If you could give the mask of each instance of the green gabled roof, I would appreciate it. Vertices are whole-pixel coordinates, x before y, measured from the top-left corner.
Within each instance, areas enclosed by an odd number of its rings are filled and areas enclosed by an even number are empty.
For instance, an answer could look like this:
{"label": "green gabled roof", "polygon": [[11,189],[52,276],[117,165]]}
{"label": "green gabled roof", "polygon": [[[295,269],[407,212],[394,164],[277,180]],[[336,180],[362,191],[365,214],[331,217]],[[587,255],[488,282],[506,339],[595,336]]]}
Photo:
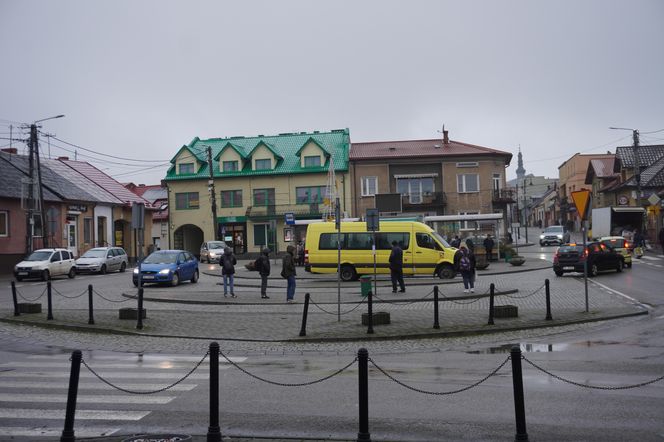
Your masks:
{"label": "green gabled roof", "polygon": [[327,151],[324,146],[321,145],[315,138],[311,137],[309,137],[302,145],[298,151],[296,152],[296,156],[301,156],[301,152],[311,141],[315,144],[324,152],[325,156],[325,157],[329,157],[331,153]]}
{"label": "green gabled roof", "polygon": [[183,150],[187,150],[191,155],[195,159],[201,162],[206,162],[206,154],[205,149],[200,147],[194,148],[193,145],[196,140],[201,141],[197,137],[188,145],[183,145],[173,157],[170,161],[173,164],[175,164],[176,158],[181,154]]}
{"label": "green gabled roof", "polygon": [[247,159],[249,156],[242,147],[233,143],[229,141],[225,144],[213,158],[216,161],[218,161],[221,155],[226,149],[230,148],[234,150],[239,154],[242,159]]}
{"label": "green gabled roof", "polygon": [[[343,172],[348,171],[350,143],[350,137],[348,129],[341,129],[327,132],[299,133],[290,133],[268,136],[216,138],[201,140],[197,137],[186,147],[201,161],[206,164],[197,173],[178,176],[174,166],[170,168],[166,175],[165,180],[178,180],[207,179],[209,174],[205,158],[205,148],[200,145],[211,146],[212,150],[212,156],[216,159],[213,163],[213,176],[218,177],[240,177],[280,175],[307,173],[324,173],[328,171],[330,156],[334,161],[334,168],[336,172]],[[275,168],[271,170],[251,170],[251,162],[247,162],[242,170],[234,172],[220,172],[218,159],[222,150],[230,144],[236,150],[245,154],[246,158],[250,158],[251,154],[262,142],[280,161],[276,162]],[[301,167],[299,153],[304,145],[311,141],[316,142],[328,155],[325,164],[320,167]]]}
{"label": "green gabled roof", "polygon": [[260,140],[254,147],[251,151],[248,156],[251,157],[256,149],[257,149],[261,146],[263,146],[270,150],[277,159],[283,159],[283,157],[278,153],[273,145],[264,141],[265,140]]}

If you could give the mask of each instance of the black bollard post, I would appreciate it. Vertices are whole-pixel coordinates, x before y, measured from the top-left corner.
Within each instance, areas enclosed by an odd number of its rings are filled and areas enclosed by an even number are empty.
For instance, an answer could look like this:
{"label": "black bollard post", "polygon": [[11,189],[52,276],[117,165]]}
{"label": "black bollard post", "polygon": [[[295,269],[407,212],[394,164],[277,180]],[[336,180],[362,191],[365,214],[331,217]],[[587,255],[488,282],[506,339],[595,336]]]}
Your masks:
{"label": "black bollard post", "polygon": [[369,289],[367,298],[368,308],[367,316],[368,318],[368,325],[367,334],[374,334],[373,323],[372,302],[372,290],[370,290]]}
{"label": "black bollard post", "polygon": [[89,310],[89,317],[88,324],[94,324],[93,309],[93,287],[90,283],[88,286]]}
{"label": "black bollard post", "polygon": [[138,291],[138,305],[137,320],[137,324],[136,328],[140,330],[143,329],[143,320],[142,316],[143,306],[143,289],[141,286]]}
{"label": "black bollard post", "polygon": [[70,375],[69,386],[66,409],[66,413],[64,427],[60,440],[62,442],[75,442],[74,428],[74,424],[78,387],[81,361],[82,359],[82,354],[80,350],[76,350],[72,352],[71,362],[72,360]]}
{"label": "black bollard post", "polygon": [[495,287],[494,283],[490,283],[490,297],[489,316],[488,325],[494,325],[494,303]]}
{"label": "black bollard post", "polygon": [[440,329],[439,320],[439,290],[438,286],[434,286],[434,323],[433,328],[436,329]]}
{"label": "black bollard post", "polygon": [[209,347],[210,361],[210,416],[210,424],[208,428],[207,438],[207,442],[221,442],[221,433],[219,423],[219,344],[216,342],[212,342]]}
{"label": "black bollard post", "polygon": [[357,356],[358,356],[359,394],[359,430],[357,440],[358,442],[365,441],[370,441],[368,407],[368,351],[364,348],[359,348]]}
{"label": "black bollard post", "polygon": [[13,280],[11,283],[12,294],[13,298],[14,312],[14,316],[20,316],[20,313],[18,305],[17,293],[15,283]]}
{"label": "black bollard post", "polygon": [[300,333],[299,332],[299,336],[306,336],[306,328],[308,312],[309,301],[310,299],[310,295],[309,293],[305,293],[304,307]]}
{"label": "black bollard post", "polygon": [[515,407],[516,429],[515,441],[528,441],[528,436],[526,430],[525,408],[521,360],[522,354],[519,346],[515,346],[511,349],[510,356],[512,367],[513,386]]}
{"label": "black bollard post", "polygon": [[51,281],[47,281],[47,305],[48,307],[47,320],[53,320],[52,305],[52,290]]}
{"label": "black bollard post", "polygon": [[549,279],[545,279],[545,283],[546,303],[546,320],[552,320],[551,308],[550,299],[550,283]]}

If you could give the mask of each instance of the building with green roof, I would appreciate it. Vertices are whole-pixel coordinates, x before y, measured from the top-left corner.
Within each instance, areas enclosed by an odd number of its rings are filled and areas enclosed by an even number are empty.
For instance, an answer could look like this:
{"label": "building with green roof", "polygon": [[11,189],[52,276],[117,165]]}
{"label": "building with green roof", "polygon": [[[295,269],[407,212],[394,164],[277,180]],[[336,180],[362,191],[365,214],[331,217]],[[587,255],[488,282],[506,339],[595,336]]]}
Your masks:
{"label": "building with green roof", "polygon": [[[323,218],[332,207],[335,196],[339,198],[341,214],[351,216],[351,183],[348,177],[350,142],[349,129],[340,129],[327,132],[302,132],[246,137],[215,138],[202,140],[196,137],[187,145],[182,146],[171,160],[172,164],[164,180],[168,188],[171,247],[189,250],[197,255],[202,241],[218,238],[233,246],[235,254],[259,252],[265,246],[281,252],[289,245],[305,239],[306,224],[290,224],[291,219],[298,221]],[[215,234],[211,189],[215,191],[217,230]]]}

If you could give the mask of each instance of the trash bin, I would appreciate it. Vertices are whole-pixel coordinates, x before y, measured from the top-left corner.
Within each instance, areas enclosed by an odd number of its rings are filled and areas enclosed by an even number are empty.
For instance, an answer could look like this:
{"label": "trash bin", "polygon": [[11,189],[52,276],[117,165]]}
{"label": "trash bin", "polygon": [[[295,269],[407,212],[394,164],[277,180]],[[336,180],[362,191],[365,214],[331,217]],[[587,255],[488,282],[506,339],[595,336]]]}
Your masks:
{"label": "trash bin", "polygon": [[369,292],[372,288],[372,277],[368,275],[365,275],[360,277],[361,290],[361,294],[363,297],[367,296]]}

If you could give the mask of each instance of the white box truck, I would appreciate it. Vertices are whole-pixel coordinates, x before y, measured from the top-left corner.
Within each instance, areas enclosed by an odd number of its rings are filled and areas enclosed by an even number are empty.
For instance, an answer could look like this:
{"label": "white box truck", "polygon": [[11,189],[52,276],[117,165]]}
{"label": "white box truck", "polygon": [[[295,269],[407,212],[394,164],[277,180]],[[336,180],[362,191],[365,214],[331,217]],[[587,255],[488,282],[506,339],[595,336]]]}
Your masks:
{"label": "white box truck", "polygon": [[593,208],[591,216],[591,229],[593,238],[618,235],[626,228],[631,231],[642,226],[645,212],[644,208],[640,207],[612,206],[613,207]]}

